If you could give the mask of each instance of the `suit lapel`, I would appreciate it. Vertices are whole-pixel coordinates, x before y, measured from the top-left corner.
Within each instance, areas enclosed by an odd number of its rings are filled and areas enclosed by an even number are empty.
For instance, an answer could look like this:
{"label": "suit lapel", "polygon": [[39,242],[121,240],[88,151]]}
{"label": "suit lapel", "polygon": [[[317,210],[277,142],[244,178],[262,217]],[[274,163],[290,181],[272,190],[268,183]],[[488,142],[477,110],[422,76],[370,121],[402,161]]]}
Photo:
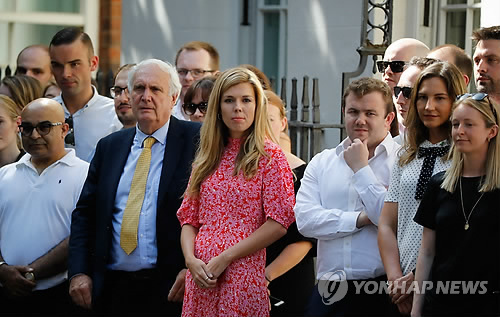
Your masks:
{"label": "suit lapel", "polygon": [[130,153],[136,130],[133,128],[123,132],[125,133],[124,137],[119,139],[112,143],[109,153],[105,153],[111,156],[110,158],[106,158],[106,162],[108,162],[112,165],[106,167],[108,171],[106,178],[109,180],[105,183],[109,184],[107,197],[108,203],[108,208],[104,209],[110,211],[109,217],[111,215],[114,209],[114,206],[117,189],[121,176]]}
{"label": "suit lapel", "polygon": [[184,136],[180,128],[178,119],[172,116],[170,117],[170,123],[167,135],[167,139],[163,161],[161,176],[158,193],[158,208],[162,207],[161,206],[161,201],[166,195],[169,185],[176,170],[180,157],[179,153],[182,153],[182,150],[184,142]]}

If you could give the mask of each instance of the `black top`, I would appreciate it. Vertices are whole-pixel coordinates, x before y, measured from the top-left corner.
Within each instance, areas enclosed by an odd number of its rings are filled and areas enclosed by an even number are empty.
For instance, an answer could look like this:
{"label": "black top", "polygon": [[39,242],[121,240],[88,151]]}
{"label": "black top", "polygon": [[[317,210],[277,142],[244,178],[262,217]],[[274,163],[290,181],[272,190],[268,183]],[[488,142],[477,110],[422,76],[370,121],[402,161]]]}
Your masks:
{"label": "black top", "polygon": [[[285,248],[287,246],[293,243],[301,241],[309,241],[314,245],[303,260],[285,274],[272,281],[269,286],[270,291],[272,296],[279,298],[285,302],[282,306],[272,307],[271,316],[303,316],[305,305],[313,288],[315,283],[313,258],[316,253],[316,239],[303,237],[298,231],[295,221],[288,228],[287,234],[271,245],[266,250],[266,266],[275,260]],[[294,188],[295,194],[297,194],[306,166],[305,164],[294,169]]]}
{"label": "black top", "polygon": [[26,152],[22,149],[20,149],[20,153],[17,157],[15,161],[16,162],[18,162],[21,158]]}
{"label": "black top", "polygon": [[[498,312],[500,296],[493,294],[500,290],[500,190],[485,193],[474,209],[469,219],[469,229],[465,230],[465,219],[461,204],[460,189],[458,183],[455,192],[449,193],[440,187],[444,177],[444,171],[432,177],[414,220],[423,226],[435,230],[435,255],[429,279],[434,283],[431,291],[426,291],[424,311],[441,314],[462,315],[472,314],[476,316]],[[468,216],[481,195],[477,190],[481,177],[462,178],[463,200],[466,215]],[[437,284],[449,285],[451,291],[451,281],[469,281],[476,282],[468,285],[478,285],[478,293],[486,293],[481,295],[469,295],[462,287],[458,287],[459,294],[450,294],[446,295],[438,291]]]}

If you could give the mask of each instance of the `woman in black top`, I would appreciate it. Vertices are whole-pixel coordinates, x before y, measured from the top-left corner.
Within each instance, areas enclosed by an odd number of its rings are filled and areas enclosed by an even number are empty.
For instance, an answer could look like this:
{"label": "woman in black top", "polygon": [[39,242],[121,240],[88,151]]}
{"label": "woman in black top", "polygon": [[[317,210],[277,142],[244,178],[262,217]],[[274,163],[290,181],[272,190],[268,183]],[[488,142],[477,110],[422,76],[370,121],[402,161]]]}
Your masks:
{"label": "woman in black top", "polygon": [[[271,312],[271,316],[303,316],[304,309],[315,282],[313,257],[315,252],[315,248],[316,240],[302,236],[298,231],[296,222],[293,222],[288,229],[287,234],[266,248],[266,277],[271,296],[284,301],[284,304],[277,306],[272,306]],[[274,136],[278,139],[282,131],[286,131],[287,124],[284,105],[280,98],[273,91],[266,90],[265,92],[268,102],[268,116]],[[294,189],[296,194],[300,186],[300,181],[306,168],[306,163],[291,153],[282,148],[294,174]]]}
{"label": "woman in black top", "polygon": [[[500,144],[498,140],[498,126],[499,122],[498,109],[484,93],[462,95],[455,104],[451,119],[453,144],[451,149],[452,161],[451,167],[445,172],[439,173],[432,178],[414,220],[424,227],[422,243],[417,263],[416,278],[419,292],[415,292],[412,312],[412,316],[496,316],[500,314],[499,306],[500,253]],[[421,294],[425,280],[427,285],[425,294]]]}

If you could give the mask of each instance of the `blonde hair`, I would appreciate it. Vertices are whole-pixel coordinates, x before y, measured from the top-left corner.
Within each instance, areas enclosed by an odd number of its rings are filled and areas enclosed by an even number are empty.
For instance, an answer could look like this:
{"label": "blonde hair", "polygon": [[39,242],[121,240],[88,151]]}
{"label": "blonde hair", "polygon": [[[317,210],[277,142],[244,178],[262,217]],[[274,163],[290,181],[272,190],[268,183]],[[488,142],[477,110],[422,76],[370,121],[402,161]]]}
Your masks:
{"label": "blonde hair", "polygon": [[248,130],[246,137],[237,154],[233,175],[237,175],[241,170],[247,179],[251,178],[256,174],[259,162],[261,156],[268,156],[264,148],[266,138],[271,138],[272,134],[267,116],[267,101],[264,95],[262,87],[256,75],[252,72],[244,68],[237,67],[224,71],[217,79],[215,83],[209,99],[207,112],[201,130],[200,145],[194,160],[190,183],[186,191],[186,196],[197,197],[199,194],[201,183],[211,174],[217,169],[222,158],[225,146],[228,144],[229,132],[221,117],[221,109],[220,105],[222,96],[227,90],[236,85],[243,83],[248,83],[252,85],[255,95],[255,112],[254,121]]}
{"label": "blonde hair", "polygon": [[[498,142],[498,134],[489,141],[486,161],[484,182],[480,185],[479,192],[485,192],[492,191],[496,189],[500,189],[500,142]],[[499,110],[497,105],[494,104],[487,96],[484,100],[476,100],[469,98],[456,102],[453,107],[453,111],[460,105],[468,106],[480,112],[483,117],[486,127],[490,128],[500,122],[500,118],[498,115]],[[451,193],[455,191],[457,183],[462,173],[464,162],[464,155],[456,149],[455,143],[454,145],[453,143],[450,151],[451,161],[451,166],[446,172],[441,188],[442,188]],[[495,112],[493,112],[493,107],[495,108]]]}
{"label": "blonde hair", "polygon": [[[399,165],[402,166],[410,163],[416,156],[418,151],[419,145],[429,138],[429,130],[424,124],[420,118],[417,108],[417,100],[419,91],[422,84],[425,80],[433,78],[440,78],[444,82],[447,89],[447,93],[451,101],[455,100],[457,96],[466,93],[466,88],[463,76],[458,68],[454,65],[447,62],[437,62],[425,68],[417,78],[412,90],[410,104],[407,117],[405,121],[407,129],[404,145],[401,149],[403,152],[399,159]],[[440,128],[446,130],[447,134],[449,140],[451,136],[450,122],[446,121]],[[446,159],[445,155],[442,159]]]}
{"label": "blonde hair", "polygon": [[[5,95],[0,94],[0,107],[2,107],[6,111],[9,118],[14,122],[19,117],[20,113],[19,109],[15,102],[9,97]],[[22,146],[21,139],[18,134],[16,137],[16,143],[18,148],[22,150]]]}
{"label": "blonde hair", "polygon": [[9,90],[11,94],[11,98],[16,104],[20,113],[27,104],[36,99],[43,97],[43,89],[40,83],[36,78],[30,77],[26,75],[16,75],[14,76],[6,77],[2,80],[2,84],[6,86]]}

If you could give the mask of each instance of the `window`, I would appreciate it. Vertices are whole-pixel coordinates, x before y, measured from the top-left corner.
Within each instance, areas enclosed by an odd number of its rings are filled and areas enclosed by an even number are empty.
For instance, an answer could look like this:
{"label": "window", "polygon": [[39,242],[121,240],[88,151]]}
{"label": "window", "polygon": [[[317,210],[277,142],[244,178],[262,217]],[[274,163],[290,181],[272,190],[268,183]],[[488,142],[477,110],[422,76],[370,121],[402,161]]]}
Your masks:
{"label": "window", "polygon": [[257,35],[257,61],[256,66],[260,68],[269,78],[274,84],[276,90],[276,85],[281,77],[286,76],[286,62],[287,16],[287,0],[258,0]]}
{"label": "window", "polygon": [[472,40],[470,39],[472,31],[480,27],[480,23],[481,5],[480,0],[440,0],[439,4],[439,13],[438,17],[439,21],[438,36],[438,41],[437,45],[445,44],[454,44],[464,49],[468,54],[472,56],[473,52]]}

